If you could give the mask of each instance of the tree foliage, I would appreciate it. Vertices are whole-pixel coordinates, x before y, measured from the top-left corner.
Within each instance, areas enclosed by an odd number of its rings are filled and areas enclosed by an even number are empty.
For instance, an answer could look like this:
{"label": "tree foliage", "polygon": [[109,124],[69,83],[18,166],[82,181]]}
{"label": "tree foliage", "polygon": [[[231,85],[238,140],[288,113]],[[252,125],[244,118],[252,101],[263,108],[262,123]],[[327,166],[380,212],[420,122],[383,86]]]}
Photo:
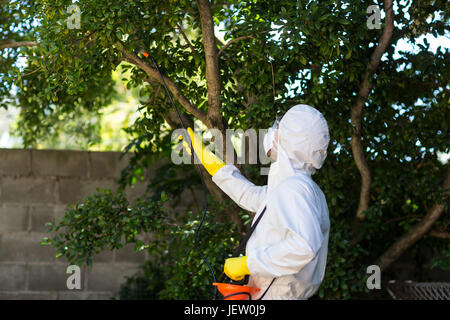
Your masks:
{"label": "tree foliage", "polygon": [[[81,9],[81,29],[67,29],[69,0],[40,0],[36,1],[15,1],[0,5],[6,14],[0,19],[2,35],[14,41],[31,40],[39,42],[36,46],[4,49],[2,55],[0,93],[6,98],[11,98],[11,87],[17,87],[16,99],[22,110],[21,131],[28,145],[51,129],[55,121],[85,112],[101,110],[114,94],[111,73],[120,65],[122,70],[131,74],[124,82],[129,89],[140,89],[142,116],[127,131],[137,137],[131,141],[127,150],[135,154],[120,181],[123,187],[141,177],[156,159],[170,156],[171,146],[170,131],[180,126],[151,62],[137,56],[137,50],[144,49],[154,57],[168,81],[168,85],[184,118],[191,121],[195,117],[211,129],[267,128],[276,116],[298,103],[307,103],[319,109],[328,121],[331,137],[329,153],[324,166],[314,177],[326,195],[332,222],[327,272],[319,295],[329,298],[349,298],[365,292],[365,268],[386,252],[392,252],[398,238],[408,237],[414,240],[401,248],[400,253],[412,245],[423,246],[434,240],[437,259],[432,265],[448,266],[448,242],[427,237],[429,230],[448,231],[448,216],[441,214],[449,210],[447,166],[438,160],[439,153],[449,153],[449,61],[448,46],[432,50],[425,36],[441,37],[448,34],[448,1],[395,1],[393,31],[375,71],[367,68],[388,23],[383,20],[380,29],[367,29],[367,3],[359,1],[215,1],[209,6],[209,1],[141,1],[83,0],[76,3]],[[53,242],[66,257],[87,259],[101,246],[117,247],[120,237],[145,231],[137,227],[144,218],[151,216],[149,230],[160,232],[154,219],[159,219],[158,198],[167,187],[169,197],[180,195],[180,188],[199,185],[192,168],[170,166],[161,170],[161,179],[148,185],[156,197],[134,205],[126,202],[121,195],[104,194],[87,200],[67,212],[64,225],[70,238],[53,238]],[[182,250],[192,239],[193,222],[186,221],[172,231],[174,249],[155,261],[177,260],[177,281],[184,283],[190,279],[196,285],[205,282],[207,270],[196,255],[181,260]],[[355,157],[353,116],[360,120],[362,153],[370,173],[369,207],[356,218],[361,188],[361,172]],[[87,221],[101,217],[100,208],[123,227],[100,230],[100,238],[93,241],[93,230],[74,234]],[[212,251],[217,246],[226,251],[229,225],[215,225],[212,218],[208,228],[223,230],[223,237],[211,237],[205,249],[214,264],[219,265],[223,254]],[[200,297],[190,292],[175,292],[173,278],[167,275],[163,297]],[[223,39],[212,39],[208,22],[209,12],[214,26],[222,31]],[[257,169],[243,166],[242,170],[255,182],[265,183],[264,178],[256,176]],[[14,27],[13,17],[20,7],[20,20],[33,27]],[[413,52],[399,50],[402,40],[416,45]],[[27,58],[24,69],[16,64],[19,53]],[[358,100],[364,106],[358,114],[351,114]],[[196,278],[189,272],[200,268],[205,271]],[[176,177],[177,172],[189,173],[183,182]],[[362,86],[370,89],[367,96],[361,95]],[[205,70],[219,70],[216,78]],[[213,89],[220,83],[220,95]]]}

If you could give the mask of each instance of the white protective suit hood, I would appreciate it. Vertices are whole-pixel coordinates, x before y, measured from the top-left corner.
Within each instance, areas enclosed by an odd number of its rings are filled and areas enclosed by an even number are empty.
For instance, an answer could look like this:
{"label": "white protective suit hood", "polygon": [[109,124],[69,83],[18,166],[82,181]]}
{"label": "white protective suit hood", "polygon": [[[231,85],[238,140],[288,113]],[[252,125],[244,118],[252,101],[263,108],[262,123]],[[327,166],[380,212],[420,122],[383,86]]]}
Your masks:
{"label": "white protective suit hood", "polygon": [[277,156],[277,160],[271,165],[268,177],[268,192],[274,190],[277,185],[286,179],[295,174],[296,170],[301,170],[312,176],[316,170],[321,168],[327,155],[327,150],[330,137],[327,122],[321,113],[316,109],[310,106],[301,104],[295,106],[288,110],[279,122],[278,127]]}

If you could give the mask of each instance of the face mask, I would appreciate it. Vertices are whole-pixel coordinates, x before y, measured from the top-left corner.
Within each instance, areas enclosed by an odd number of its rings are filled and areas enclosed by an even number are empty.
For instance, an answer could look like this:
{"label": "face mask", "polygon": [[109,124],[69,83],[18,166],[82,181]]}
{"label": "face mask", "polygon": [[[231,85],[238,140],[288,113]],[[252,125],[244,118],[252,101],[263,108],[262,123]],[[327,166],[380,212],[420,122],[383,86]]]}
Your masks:
{"label": "face mask", "polygon": [[269,128],[267,132],[264,136],[263,142],[265,154],[267,155],[269,151],[273,148],[273,143],[275,136],[275,131],[272,127],[270,128]]}
{"label": "face mask", "polygon": [[271,149],[271,153],[270,157],[272,160],[276,160],[276,149],[273,144],[275,139],[275,133],[278,127],[279,123],[279,119],[277,118],[274,123],[268,130],[266,134],[264,136],[263,143],[266,156]]}

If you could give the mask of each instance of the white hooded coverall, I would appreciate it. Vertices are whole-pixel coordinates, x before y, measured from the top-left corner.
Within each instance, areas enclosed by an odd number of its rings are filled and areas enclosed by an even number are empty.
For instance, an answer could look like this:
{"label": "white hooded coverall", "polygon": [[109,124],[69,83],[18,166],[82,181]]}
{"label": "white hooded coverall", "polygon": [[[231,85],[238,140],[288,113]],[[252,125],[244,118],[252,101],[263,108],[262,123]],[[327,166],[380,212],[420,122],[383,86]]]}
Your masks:
{"label": "white hooded coverall", "polygon": [[308,299],[317,291],[324,277],[327,258],[328,240],[330,226],[328,208],[324,194],[311,177],[315,170],[320,168],[324,162],[329,141],[328,127],[325,119],[319,111],[307,105],[296,105],[285,114],[279,123],[277,159],[270,167],[267,186],[256,186],[245,178],[234,165],[225,165],[212,178],[215,183],[243,209],[256,213],[253,223],[266,205],[266,211],[246,245],[247,265],[250,272],[249,286],[260,288],[259,292],[255,293],[252,299],[258,299],[269,285],[273,278],[277,278],[263,298],[268,300],[289,299]]}

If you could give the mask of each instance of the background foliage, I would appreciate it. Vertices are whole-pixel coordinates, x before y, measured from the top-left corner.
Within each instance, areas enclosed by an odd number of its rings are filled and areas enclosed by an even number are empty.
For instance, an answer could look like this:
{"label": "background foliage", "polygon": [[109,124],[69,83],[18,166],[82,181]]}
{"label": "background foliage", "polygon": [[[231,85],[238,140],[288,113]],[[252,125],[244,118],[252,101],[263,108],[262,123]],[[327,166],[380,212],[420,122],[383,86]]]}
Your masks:
{"label": "background foliage", "polygon": [[[362,75],[383,29],[369,30],[366,26],[368,3],[359,1],[256,1],[214,1],[212,5],[213,20],[224,39],[217,40],[219,49],[234,39],[243,38],[230,44],[219,56],[221,114],[229,129],[267,128],[276,116],[298,103],[308,103],[322,111],[329,124],[331,136],[329,154],[324,167],[313,177],[327,197],[331,218],[330,246],[326,276],[318,295],[325,298],[355,298],[365,295],[365,268],[384,252],[394,240],[412,229],[434,203],[442,203],[448,212],[449,202],[442,192],[445,164],[438,160],[438,154],[450,152],[449,63],[448,45],[431,51],[429,42],[423,36],[448,37],[449,2],[445,1],[395,1],[395,33],[372,81],[373,88],[363,111],[363,142],[368,163],[372,171],[371,200],[361,232],[355,237],[352,226],[359,198],[360,176],[353,159],[350,141],[353,129],[350,123],[350,109],[355,101]],[[85,0],[76,2],[81,10],[81,29],[68,29],[66,25],[70,0],[1,1],[0,30],[3,39],[18,41],[29,40],[37,41],[39,45],[2,50],[0,69],[2,106],[20,106],[21,116],[18,129],[27,147],[58,128],[58,123],[77,120],[82,126],[76,128],[88,136],[96,124],[85,121],[85,115],[97,114],[115,97],[113,70],[129,74],[122,81],[129,90],[138,90],[141,101],[139,118],[126,131],[132,138],[126,150],[135,154],[120,180],[122,190],[142,177],[155,160],[170,157],[171,146],[169,117],[172,110],[164,90],[140,68],[124,61],[123,48],[132,53],[136,48],[146,48],[193,106],[208,112],[208,95],[205,77],[205,52],[197,4],[193,1],[141,1]],[[179,212],[176,222],[170,220],[161,207],[166,198],[176,199],[184,188],[199,188],[199,179],[192,167],[169,165],[160,170],[158,178],[149,183],[149,194],[134,204],[129,204],[122,194],[100,193],[69,209],[64,220],[49,225],[50,231],[60,233],[45,240],[71,261],[89,263],[96,252],[105,247],[116,248],[128,242],[136,242],[136,249],[150,250],[153,258],[145,268],[143,277],[149,286],[149,298],[208,298],[211,279],[208,269],[193,248],[194,230],[201,212]],[[218,273],[225,256],[236,241],[236,226],[221,217],[231,206],[210,198],[211,209],[201,234],[203,251]],[[416,248],[432,247],[435,256],[432,265],[448,269],[449,241],[425,236],[416,244]],[[265,184],[265,178],[257,175],[258,168],[244,167],[244,173],[256,183]],[[443,232],[448,231],[448,215],[444,214],[433,228]],[[157,240],[143,244],[136,235],[147,232],[154,234]],[[402,52],[400,44],[405,41],[415,45],[414,51]],[[26,57],[26,63],[20,65],[19,56]],[[181,107],[184,116],[192,117]],[[93,221],[98,221],[94,228],[89,227]]]}

